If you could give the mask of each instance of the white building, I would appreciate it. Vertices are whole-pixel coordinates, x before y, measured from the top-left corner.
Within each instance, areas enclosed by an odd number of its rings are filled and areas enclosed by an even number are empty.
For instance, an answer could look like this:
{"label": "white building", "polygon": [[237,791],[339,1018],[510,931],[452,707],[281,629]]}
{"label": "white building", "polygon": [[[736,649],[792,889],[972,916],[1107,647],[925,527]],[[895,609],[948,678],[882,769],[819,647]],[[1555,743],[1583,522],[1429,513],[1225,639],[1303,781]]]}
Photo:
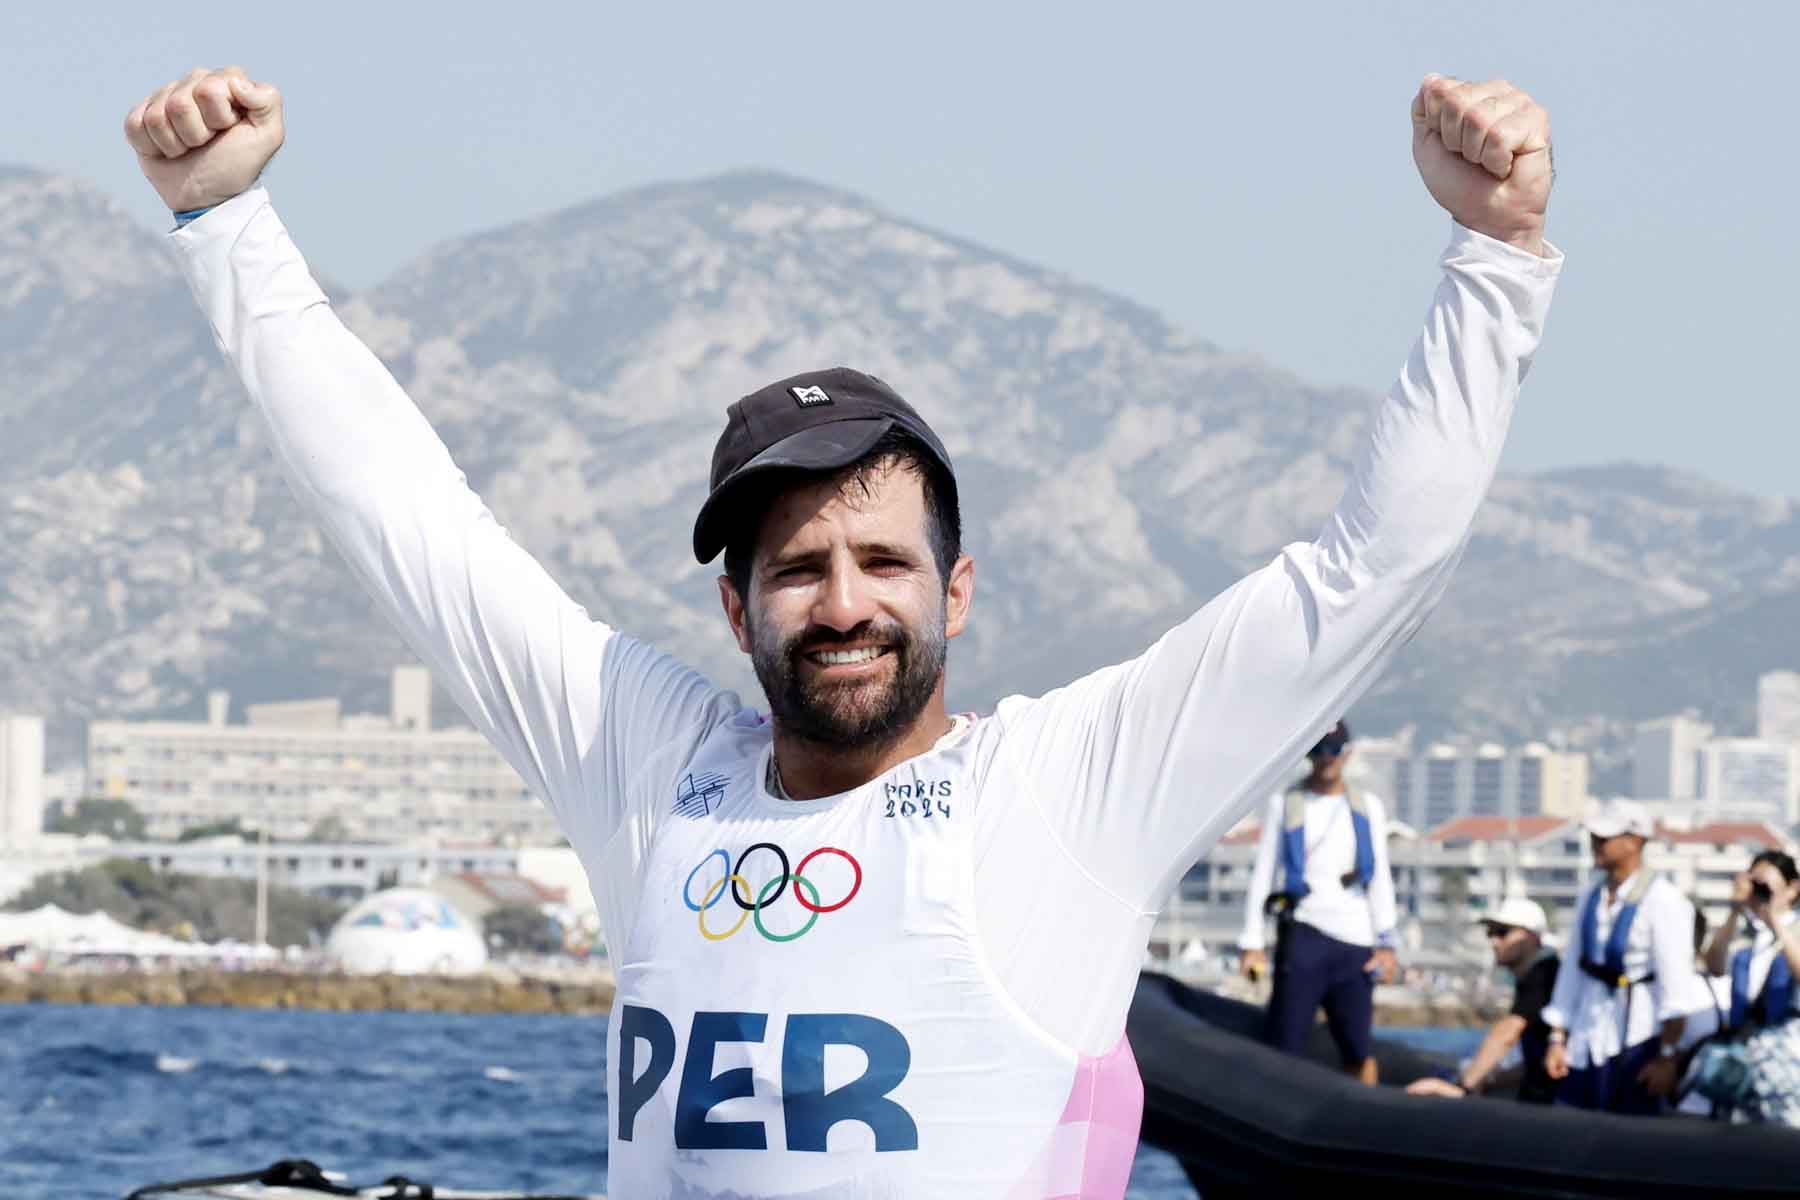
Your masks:
{"label": "white building", "polygon": [[1700,794],[1699,756],[1701,747],[1714,735],[1711,724],[1680,714],[1642,723],[1636,729],[1632,755],[1633,795],[1641,799],[1666,799],[1677,802],[1695,800]]}
{"label": "white building", "polygon": [[45,724],[41,717],[28,715],[0,715],[0,848],[16,848],[29,845],[42,833],[45,801]]}
{"label": "white building", "polygon": [[1747,738],[1717,738],[1706,743],[1699,752],[1700,809],[1711,818],[1768,821],[1786,825],[1800,820],[1800,744]]}
{"label": "white building", "polygon": [[1494,743],[1473,744],[1440,742],[1409,758],[1396,758],[1391,765],[1391,791],[1381,792],[1395,818],[1418,828],[1433,828],[1465,816],[1528,817],[1542,814],[1573,816],[1587,803],[1588,761],[1585,754],[1554,750],[1539,742],[1511,749]]}
{"label": "white building", "polygon": [[144,815],[149,836],[169,839],[188,829],[234,820],[267,828],[272,838],[305,838],[330,818],[347,838],[410,841],[426,838],[554,844],[561,838],[548,812],[483,737],[471,729],[430,729],[430,681],[422,668],[402,668],[395,673],[389,716],[344,716],[336,699],[250,705],[245,725],[228,724],[229,698],[220,692],[209,696],[208,721],[95,721],[89,725],[87,766],[90,794],[126,800]]}
{"label": "white building", "polygon": [[1761,740],[1800,745],[1800,671],[1776,671],[1763,674],[1758,681],[1757,710],[1758,715],[1757,736]]}
{"label": "white building", "polygon": [[78,869],[112,859],[131,859],[159,871],[255,881],[261,860],[269,884],[341,900],[355,900],[391,886],[426,887],[441,877],[460,874],[520,875],[522,849],[507,846],[442,844],[390,844],[271,841],[267,843],[231,835],[184,842],[112,842],[86,838],[63,850],[55,869]]}

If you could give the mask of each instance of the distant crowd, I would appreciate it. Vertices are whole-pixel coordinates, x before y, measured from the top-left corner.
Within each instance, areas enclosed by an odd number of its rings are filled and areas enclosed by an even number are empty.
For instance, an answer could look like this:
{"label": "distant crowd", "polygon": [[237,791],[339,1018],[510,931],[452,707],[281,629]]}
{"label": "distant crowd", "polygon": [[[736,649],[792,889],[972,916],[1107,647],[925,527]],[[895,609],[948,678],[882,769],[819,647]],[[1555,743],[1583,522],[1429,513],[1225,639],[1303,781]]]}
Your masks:
{"label": "distant crowd", "polygon": [[[1791,855],[1773,848],[1755,855],[1736,878],[1728,917],[1711,931],[1694,903],[1643,859],[1654,826],[1644,806],[1622,798],[1595,804],[1583,818],[1598,876],[1577,902],[1573,927],[1556,939],[1541,904],[1516,895],[1479,919],[1497,964],[1515,979],[1513,1003],[1472,1055],[1452,1070],[1407,1085],[1414,1095],[1453,1098],[1505,1088],[1521,1101],[1636,1115],[1684,1114],[1736,1122],[1800,1123],[1800,991],[1793,984],[1800,971],[1800,869]],[[1373,989],[1399,970],[1394,893],[1386,853],[1382,800],[1345,783],[1350,731],[1342,722],[1311,751],[1307,779],[1270,802],[1247,900],[1241,964],[1251,979],[1273,972],[1265,1035],[1278,1049],[1301,1051],[1321,1007],[1345,1069],[1372,1084],[1380,1075],[1372,1044]],[[1266,943],[1270,915],[1277,930],[1272,954]]]}

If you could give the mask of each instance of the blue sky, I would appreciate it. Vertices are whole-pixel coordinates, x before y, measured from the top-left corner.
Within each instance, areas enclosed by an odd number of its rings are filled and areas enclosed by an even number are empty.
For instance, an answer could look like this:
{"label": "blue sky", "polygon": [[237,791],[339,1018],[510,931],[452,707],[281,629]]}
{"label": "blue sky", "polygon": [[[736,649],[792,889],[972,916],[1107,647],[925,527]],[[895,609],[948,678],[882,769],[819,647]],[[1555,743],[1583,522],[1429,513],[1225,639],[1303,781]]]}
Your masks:
{"label": "blue sky", "polygon": [[847,187],[897,213],[1123,293],[1223,346],[1254,351],[1315,381],[1383,388],[1400,364],[1428,296],[1446,227],[1411,168],[1406,104],[1425,71],[1513,78],[1553,111],[1559,176],[1548,229],[1570,260],[1508,453],[1512,470],[1629,459],[1673,464],[1760,494],[1799,496],[1800,401],[1788,367],[1800,310],[1791,47],[1800,43],[1800,5],[1584,4],[884,5],[349,4],[328,1],[281,5],[30,4],[9,8],[0,54],[0,160],[73,173],[97,183],[152,225],[165,220],[118,133],[136,97],[191,66],[240,62],[287,93],[290,136],[269,182],[316,269],[355,287],[373,282],[434,242],[647,182],[763,165]]}

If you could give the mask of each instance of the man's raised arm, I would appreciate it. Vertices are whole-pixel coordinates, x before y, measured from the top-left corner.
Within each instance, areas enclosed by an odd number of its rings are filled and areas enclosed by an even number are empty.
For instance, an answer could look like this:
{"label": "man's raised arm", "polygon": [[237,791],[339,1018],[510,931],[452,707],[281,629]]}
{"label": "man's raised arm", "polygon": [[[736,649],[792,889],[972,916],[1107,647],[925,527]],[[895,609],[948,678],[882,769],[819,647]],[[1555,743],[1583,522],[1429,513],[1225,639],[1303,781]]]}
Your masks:
{"label": "man's raised arm", "polygon": [[618,819],[617,763],[630,729],[603,730],[603,700],[624,685],[634,696],[614,725],[629,725],[634,711],[669,719],[703,714],[716,694],[698,675],[591,619],[503,529],[468,486],[439,438],[382,364],[339,322],[256,180],[284,139],[281,97],[272,85],[252,82],[239,68],[194,72],[146,97],[126,119],[126,134],[147,177],[176,217],[175,249],[217,340],[268,422],[276,452],[300,500],[315,514],[381,611],[536,794],[550,804],[577,847],[607,837]]}
{"label": "man's raised arm", "polygon": [[1282,784],[1307,747],[1337,719],[1421,625],[1445,589],[1497,465],[1519,387],[1539,340],[1561,258],[1542,239],[1551,174],[1548,114],[1504,81],[1477,85],[1430,75],[1412,100],[1413,156],[1428,191],[1455,218],[1439,285],[1399,381],[1377,407],[1345,492],[1314,541],[1287,546],[1272,562],[1217,597],[1141,655],[1007,713],[1019,752],[1060,800],[1040,803],[1063,845],[1122,902],[1154,912],[1186,867],[1257,801]]}

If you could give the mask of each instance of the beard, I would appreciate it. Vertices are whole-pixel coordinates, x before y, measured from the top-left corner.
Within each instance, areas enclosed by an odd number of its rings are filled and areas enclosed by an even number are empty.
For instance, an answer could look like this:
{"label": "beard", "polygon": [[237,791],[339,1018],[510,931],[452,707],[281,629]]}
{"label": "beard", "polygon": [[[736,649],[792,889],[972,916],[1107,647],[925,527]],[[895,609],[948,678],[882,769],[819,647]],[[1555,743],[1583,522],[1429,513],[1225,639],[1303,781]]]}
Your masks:
{"label": "beard", "polygon": [[[939,685],[946,657],[945,615],[942,608],[917,632],[897,623],[864,623],[845,633],[815,625],[785,639],[747,614],[754,671],[764,691],[773,720],[782,733],[821,745],[868,750],[894,743],[913,725]],[[803,654],[855,641],[872,641],[882,644],[895,665],[887,678],[835,683],[811,678]]]}

